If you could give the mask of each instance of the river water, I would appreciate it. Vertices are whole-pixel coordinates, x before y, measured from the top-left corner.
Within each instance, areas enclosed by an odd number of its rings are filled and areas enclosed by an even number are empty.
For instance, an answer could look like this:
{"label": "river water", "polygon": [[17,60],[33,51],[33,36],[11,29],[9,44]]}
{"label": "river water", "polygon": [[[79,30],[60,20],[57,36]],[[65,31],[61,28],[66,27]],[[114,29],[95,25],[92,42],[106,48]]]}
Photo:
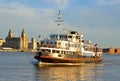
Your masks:
{"label": "river water", "polygon": [[74,65],[70,66],[40,66],[37,61],[33,57],[33,53],[15,52],[16,53],[4,52],[0,52],[0,81],[119,81],[120,79],[120,55],[117,54],[113,55],[104,55],[103,58],[104,58],[103,63],[99,64],[87,64],[75,66]]}

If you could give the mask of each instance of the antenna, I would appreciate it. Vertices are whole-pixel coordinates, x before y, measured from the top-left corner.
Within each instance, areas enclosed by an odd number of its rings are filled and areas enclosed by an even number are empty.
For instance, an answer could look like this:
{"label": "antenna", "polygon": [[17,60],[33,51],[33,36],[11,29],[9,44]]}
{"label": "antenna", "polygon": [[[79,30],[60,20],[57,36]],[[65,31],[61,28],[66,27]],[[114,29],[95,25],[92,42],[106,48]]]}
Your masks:
{"label": "antenna", "polygon": [[58,27],[58,41],[60,38],[60,27],[63,21],[61,18],[61,13],[59,9],[58,17],[57,20],[53,21],[57,23]]}

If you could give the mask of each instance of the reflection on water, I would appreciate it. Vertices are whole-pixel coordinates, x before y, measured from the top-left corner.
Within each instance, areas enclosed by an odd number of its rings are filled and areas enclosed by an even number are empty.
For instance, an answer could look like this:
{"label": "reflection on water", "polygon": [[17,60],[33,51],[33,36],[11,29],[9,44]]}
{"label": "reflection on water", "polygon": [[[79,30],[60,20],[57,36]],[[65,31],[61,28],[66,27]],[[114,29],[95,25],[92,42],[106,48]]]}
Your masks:
{"label": "reflection on water", "polygon": [[35,70],[36,81],[102,81],[101,74],[102,76],[103,71],[102,69],[103,65],[101,64],[87,64],[87,65],[71,66],[42,66],[42,67],[39,65],[35,65],[36,71]]}

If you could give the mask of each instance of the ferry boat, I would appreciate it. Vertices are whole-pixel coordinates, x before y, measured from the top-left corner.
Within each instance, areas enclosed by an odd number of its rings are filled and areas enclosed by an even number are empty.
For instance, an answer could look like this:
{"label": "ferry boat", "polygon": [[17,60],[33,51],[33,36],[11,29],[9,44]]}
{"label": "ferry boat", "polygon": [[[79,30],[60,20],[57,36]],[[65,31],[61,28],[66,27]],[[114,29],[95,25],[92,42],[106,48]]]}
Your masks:
{"label": "ferry boat", "polygon": [[102,62],[103,58],[102,57],[102,53],[101,49],[97,47],[97,44],[94,45],[90,42],[92,41],[86,41],[83,39],[83,35],[82,33],[80,34],[76,31],[70,31],[67,33],[63,33],[62,35],[59,31],[60,31],[60,27],[63,20],[61,19],[60,15],[61,15],[59,10],[58,17],[58,19],[54,22],[57,22],[58,28],[59,26],[58,32],[58,34],[54,34],[48,35],[50,36],[46,39],[42,40],[41,39],[40,46],[37,50],[38,51],[34,54],[34,58],[38,60],[40,63],[41,64],[52,64],[50,63],[59,64],[66,64],[73,63],[71,64],[82,63],[98,63]]}

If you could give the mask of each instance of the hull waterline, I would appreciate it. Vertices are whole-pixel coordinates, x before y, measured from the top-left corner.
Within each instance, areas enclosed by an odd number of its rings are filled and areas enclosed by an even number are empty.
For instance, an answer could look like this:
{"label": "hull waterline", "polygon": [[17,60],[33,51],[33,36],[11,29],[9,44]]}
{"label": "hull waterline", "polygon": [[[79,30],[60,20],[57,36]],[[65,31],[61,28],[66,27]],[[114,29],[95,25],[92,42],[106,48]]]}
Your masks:
{"label": "hull waterline", "polygon": [[104,58],[98,57],[87,57],[73,58],[63,58],[57,57],[45,56],[41,56],[39,57],[33,57],[36,59],[40,62],[45,63],[60,63],[58,64],[62,63],[60,64],[65,63],[101,63],[103,59]]}

